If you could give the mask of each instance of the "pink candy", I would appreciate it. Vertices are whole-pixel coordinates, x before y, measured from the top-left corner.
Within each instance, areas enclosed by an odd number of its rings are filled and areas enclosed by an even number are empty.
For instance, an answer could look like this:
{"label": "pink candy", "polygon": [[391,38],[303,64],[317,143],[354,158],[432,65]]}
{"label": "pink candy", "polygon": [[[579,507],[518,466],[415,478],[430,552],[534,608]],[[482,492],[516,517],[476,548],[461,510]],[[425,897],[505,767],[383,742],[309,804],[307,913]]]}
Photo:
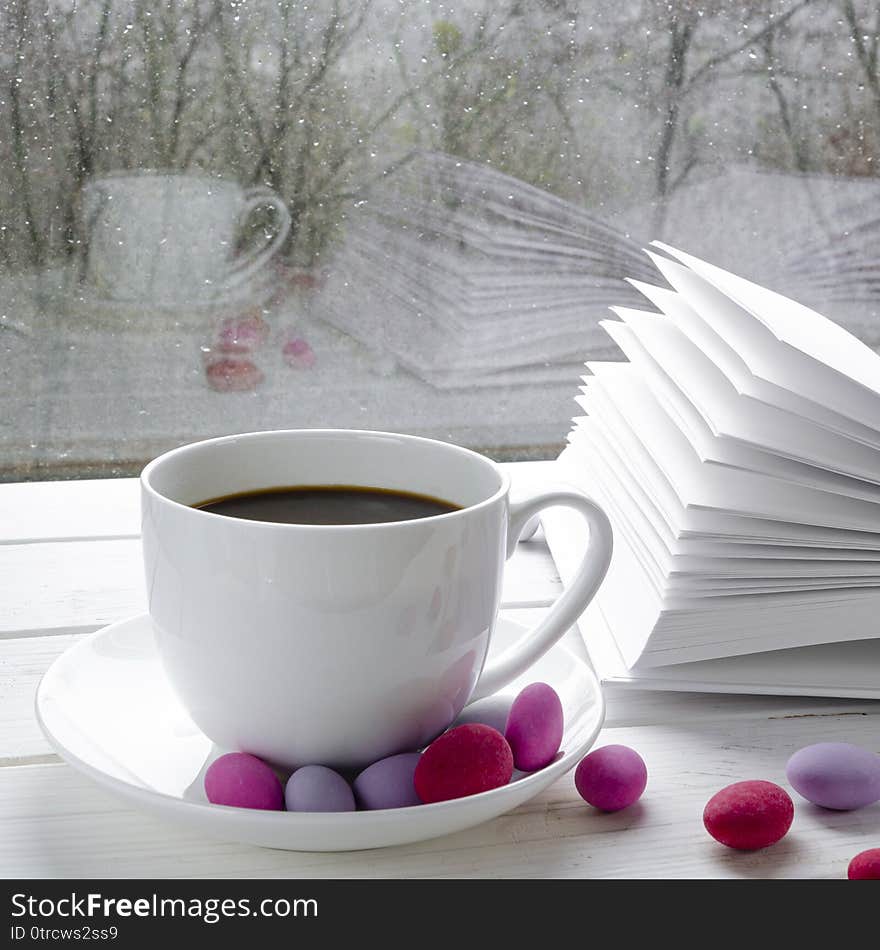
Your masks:
{"label": "pink candy", "polygon": [[256,757],[245,753],[235,752],[222,755],[210,765],[205,774],[204,785],[208,800],[213,804],[265,810],[284,810],[284,795],[281,783],[272,768]]}
{"label": "pink candy", "polygon": [[509,711],[505,734],[513,753],[515,768],[529,772],[543,768],[551,762],[557,754],[562,740],[564,723],[562,704],[555,690],[545,683],[534,683],[524,688],[515,699]]}
{"label": "pink candy", "polygon": [[216,348],[222,353],[247,353],[263,345],[269,337],[269,326],[263,318],[260,312],[256,311],[240,317],[227,318],[222,323],[218,332]]}
{"label": "pink candy", "polygon": [[640,798],[647,784],[647,770],[644,762],[637,752],[623,745],[609,745],[593,751],[582,759],[575,772],[575,782],[578,792],[585,801],[602,811],[613,812],[630,806]]}
{"label": "pink candy", "polygon": [[307,341],[298,337],[289,340],[285,343],[282,349],[282,356],[289,367],[299,369],[308,369],[314,366],[316,359],[315,355]]}

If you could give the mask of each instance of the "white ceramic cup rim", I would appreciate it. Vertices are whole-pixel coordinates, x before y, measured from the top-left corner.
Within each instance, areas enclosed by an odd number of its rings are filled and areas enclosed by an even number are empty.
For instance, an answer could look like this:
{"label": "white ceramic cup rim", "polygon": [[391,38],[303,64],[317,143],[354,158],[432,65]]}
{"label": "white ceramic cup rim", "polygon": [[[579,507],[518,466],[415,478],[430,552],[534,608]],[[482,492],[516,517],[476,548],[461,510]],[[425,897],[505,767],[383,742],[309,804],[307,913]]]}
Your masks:
{"label": "white ceramic cup rim", "polygon": [[154,168],[135,168],[133,169],[115,169],[95,176],[87,181],[83,186],[83,190],[88,190],[109,182],[148,181],[177,182],[210,183],[222,186],[226,186],[240,192],[249,190],[234,178],[222,175],[213,175],[194,170],[183,170]]}
{"label": "white ceramic cup rim", "polygon": [[[177,500],[155,488],[150,481],[161,468],[191,454],[228,443],[239,443],[243,440],[256,442],[269,438],[318,438],[322,436],[361,438],[386,437],[447,451],[491,471],[498,480],[498,488],[488,497],[450,512],[414,519],[398,521],[361,524],[316,525],[236,519],[250,530],[312,532],[387,531],[401,530],[414,524],[422,525],[466,517],[477,511],[491,506],[507,495],[510,485],[509,476],[494,462],[481,454],[455,444],[424,437],[384,431],[334,428],[310,428],[306,429],[265,430],[222,436],[190,443],[168,451],[149,462],[141,472],[140,480],[145,492],[159,502],[191,513],[193,517],[229,520],[227,516],[208,511]],[[242,488],[242,493],[257,492],[261,489]],[[382,488],[387,486],[375,485],[366,487]]]}

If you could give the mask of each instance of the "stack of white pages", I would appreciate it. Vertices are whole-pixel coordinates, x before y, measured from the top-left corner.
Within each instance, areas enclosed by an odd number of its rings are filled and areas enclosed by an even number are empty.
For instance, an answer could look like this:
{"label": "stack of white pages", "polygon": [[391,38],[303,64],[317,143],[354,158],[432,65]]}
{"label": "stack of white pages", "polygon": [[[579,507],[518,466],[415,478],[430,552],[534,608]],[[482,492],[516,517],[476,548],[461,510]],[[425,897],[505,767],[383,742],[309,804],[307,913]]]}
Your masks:
{"label": "stack of white pages", "polygon": [[[581,409],[559,461],[560,477],[582,488],[602,505],[613,523],[615,549],[608,575],[580,626],[596,670],[606,682],[655,688],[866,697],[880,697],[880,356],[830,320],[791,300],[658,242],[652,260],[671,288],[631,282],[657,310],[612,307],[617,319],[602,322],[628,362],[590,362],[577,403]],[[546,535],[564,582],[574,574],[585,546],[584,532],[567,511],[554,510],[543,518]]]}
{"label": "stack of white pages", "polygon": [[437,387],[471,387],[521,382],[532,384],[570,379],[583,358],[584,347],[614,351],[599,324],[611,304],[639,300],[620,275],[651,276],[639,246],[621,232],[586,214],[574,205],[485,166],[460,161],[451,156],[429,153],[387,177],[346,211],[344,233],[328,269],[326,288],[317,301],[314,314]]}

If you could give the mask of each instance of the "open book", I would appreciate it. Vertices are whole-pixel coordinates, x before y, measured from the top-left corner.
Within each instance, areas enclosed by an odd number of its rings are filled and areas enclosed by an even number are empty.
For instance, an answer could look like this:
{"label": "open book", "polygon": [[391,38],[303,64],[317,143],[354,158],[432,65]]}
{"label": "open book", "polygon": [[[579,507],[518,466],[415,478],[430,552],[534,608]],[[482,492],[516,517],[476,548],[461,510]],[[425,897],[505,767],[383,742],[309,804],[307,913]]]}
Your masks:
{"label": "open book", "polygon": [[[615,550],[607,578],[580,625],[598,674],[607,681],[651,687],[880,697],[880,355],[823,316],[791,300],[660,243],[650,256],[672,289],[632,281],[655,309],[612,308],[617,318],[601,324],[627,357],[627,363],[590,362],[577,403],[580,409],[559,462],[560,477],[588,492],[604,507],[614,526]],[[549,510],[543,519],[548,542],[564,582],[576,569],[585,542],[567,514]]]}

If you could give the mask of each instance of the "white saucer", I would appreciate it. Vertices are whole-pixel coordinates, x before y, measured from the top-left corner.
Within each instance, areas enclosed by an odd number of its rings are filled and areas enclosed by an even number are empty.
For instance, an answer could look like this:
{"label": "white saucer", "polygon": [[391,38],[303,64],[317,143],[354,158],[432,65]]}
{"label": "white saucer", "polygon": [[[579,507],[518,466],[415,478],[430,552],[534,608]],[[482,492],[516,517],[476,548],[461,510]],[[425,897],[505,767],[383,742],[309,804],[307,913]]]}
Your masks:
{"label": "white saucer", "polygon": [[[499,694],[512,697],[526,684],[540,680],[555,687],[565,710],[565,730],[561,752],[549,766],[538,772],[520,776],[503,788],[448,802],[391,810],[344,813],[295,813],[262,811],[211,805],[205,799],[201,781],[205,769],[221,752],[197,729],[170,690],[156,653],[149,618],[144,615],[108,626],[82,640],[56,659],[41,681],[36,696],[36,715],[50,743],[73,767],[138,806],[213,837],[286,850],[341,851],[389,846],[424,840],[472,827],[523,804],[576,765],[594,742],[604,719],[604,702],[600,686],[587,664],[560,645],[555,647],[523,677]],[[511,644],[525,631],[519,624],[501,618],[493,640],[493,653]]]}

